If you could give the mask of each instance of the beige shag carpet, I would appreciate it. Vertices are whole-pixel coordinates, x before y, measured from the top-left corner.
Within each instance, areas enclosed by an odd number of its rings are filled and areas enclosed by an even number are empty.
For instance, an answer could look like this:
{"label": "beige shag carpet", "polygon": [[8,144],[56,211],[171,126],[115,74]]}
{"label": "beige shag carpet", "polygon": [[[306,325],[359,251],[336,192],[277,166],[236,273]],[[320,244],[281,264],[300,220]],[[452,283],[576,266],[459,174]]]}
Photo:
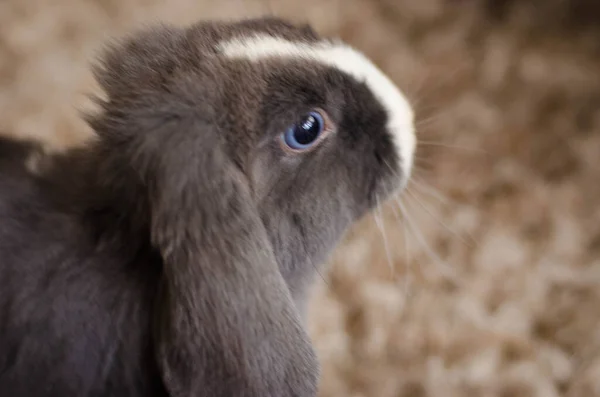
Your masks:
{"label": "beige shag carpet", "polygon": [[315,288],[309,326],[323,363],[322,397],[511,397],[600,396],[600,5],[597,0],[331,0],[275,1],[133,0],[1,0],[0,5],[0,129],[16,135],[40,138],[57,147],[75,144],[90,134],[76,112],[87,107],[86,95],[95,89],[88,66],[105,40],[157,20],[185,24],[201,18],[237,18],[271,13],[298,21],[308,21],[324,34],[338,35],[365,52],[403,87],[417,107],[420,145],[416,176],[400,203],[389,204],[379,214],[363,219],[339,248]]}

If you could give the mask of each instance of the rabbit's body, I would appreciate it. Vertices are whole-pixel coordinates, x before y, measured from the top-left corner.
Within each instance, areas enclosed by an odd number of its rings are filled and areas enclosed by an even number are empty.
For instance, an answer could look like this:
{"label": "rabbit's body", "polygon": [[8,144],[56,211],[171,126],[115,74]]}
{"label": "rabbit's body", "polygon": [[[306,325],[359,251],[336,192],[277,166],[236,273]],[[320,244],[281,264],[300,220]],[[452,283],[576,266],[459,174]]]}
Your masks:
{"label": "rabbit's body", "polygon": [[410,173],[414,143],[411,110],[401,93],[365,58],[345,45],[319,38],[309,27],[298,28],[276,19],[258,19],[229,24],[201,23],[187,29],[159,27],[143,32],[109,51],[96,73],[107,95],[99,114],[88,119],[99,137],[84,147],[48,156],[33,168],[30,160],[38,150],[34,145],[4,139],[0,141],[0,397],[102,396],[315,397],[320,368],[302,323],[306,289],[315,273],[350,224],[403,187]]}
{"label": "rabbit's body", "polygon": [[48,183],[48,179],[40,180],[27,166],[27,160],[38,151],[29,144],[0,139],[0,353],[0,396],[161,396],[165,394],[151,346],[151,314],[153,301],[156,297],[160,273],[160,258],[148,248],[132,249],[133,240],[99,241],[76,206],[64,207],[51,199],[57,194],[53,189],[61,184]]}

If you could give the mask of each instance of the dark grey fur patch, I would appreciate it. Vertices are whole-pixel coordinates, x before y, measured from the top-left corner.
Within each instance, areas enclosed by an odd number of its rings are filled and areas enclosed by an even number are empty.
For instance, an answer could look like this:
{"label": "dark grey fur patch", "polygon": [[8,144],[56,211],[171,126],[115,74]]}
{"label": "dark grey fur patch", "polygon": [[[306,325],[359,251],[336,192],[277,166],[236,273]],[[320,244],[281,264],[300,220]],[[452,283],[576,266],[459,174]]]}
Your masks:
{"label": "dark grey fur patch", "polygon": [[[365,85],[330,67],[293,61],[246,62],[223,59],[214,50],[221,40],[258,31],[291,40],[314,41],[320,38],[308,27],[296,27],[277,19],[267,18],[233,23],[200,23],[184,29],[164,26],[140,32],[108,50],[95,72],[107,95],[99,115],[88,118],[99,139],[88,147],[57,155],[44,175],[32,175],[23,164],[32,149],[26,144],[0,139],[0,356],[0,396],[253,396],[315,396],[320,368],[301,322],[306,286],[350,224],[374,207],[376,196],[384,197],[398,185],[399,166],[386,125],[386,114]],[[316,149],[304,155],[290,156],[277,145],[279,134],[315,106],[327,111],[337,130]]]}

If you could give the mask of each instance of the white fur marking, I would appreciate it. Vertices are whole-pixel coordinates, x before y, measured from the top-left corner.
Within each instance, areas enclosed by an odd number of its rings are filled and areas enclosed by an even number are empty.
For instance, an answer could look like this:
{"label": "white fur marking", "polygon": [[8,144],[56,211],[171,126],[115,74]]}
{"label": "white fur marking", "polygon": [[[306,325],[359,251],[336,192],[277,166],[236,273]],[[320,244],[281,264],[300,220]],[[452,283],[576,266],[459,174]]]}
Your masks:
{"label": "white fur marking", "polygon": [[220,51],[229,58],[241,58],[255,61],[271,57],[290,58],[304,58],[334,67],[354,77],[359,81],[364,81],[388,112],[389,118],[388,128],[394,139],[395,148],[400,159],[405,181],[409,178],[411,172],[416,141],[413,121],[414,117],[412,109],[405,97],[390,79],[367,58],[361,53],[343,43],[324,42],[312,43],[295,43],[279,38],[268,36],[257,35],[249,37],[238,38],[220,44]]}

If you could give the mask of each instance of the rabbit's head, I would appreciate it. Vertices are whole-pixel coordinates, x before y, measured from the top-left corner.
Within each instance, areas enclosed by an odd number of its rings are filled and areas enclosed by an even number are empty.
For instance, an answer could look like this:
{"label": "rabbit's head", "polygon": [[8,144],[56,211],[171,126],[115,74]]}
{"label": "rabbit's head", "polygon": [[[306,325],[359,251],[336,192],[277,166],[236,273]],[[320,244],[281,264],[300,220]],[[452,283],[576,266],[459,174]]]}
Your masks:
{"label": "rabbit's head", "polygon": [[[149,109],[156,114],[180,114],[183,107],[195,113],[214,130],[238,178],[247,188],[249,204],[256,209],[264,225],[281,272],[296,300],[302,299],[303,291],[317,264],[323,261],[352,222],[402,189],[410,176],[415,144],[412,109],[401,91],[374,64],[358,51],[339,41],[320,37],[309,26],[295,26],[276,18],[260,18],[231,23],[219,22],[203,22],[184,29],[165,27],[140,33],[122,46],[119,51],[109,52],[98,74],[108,94],[104,117],[96,123],[96,130],[114,130],[112,123],[124,123],[122,115],[133,118],[139,109]],[[201,131],[198,140],[202,144]]]}

